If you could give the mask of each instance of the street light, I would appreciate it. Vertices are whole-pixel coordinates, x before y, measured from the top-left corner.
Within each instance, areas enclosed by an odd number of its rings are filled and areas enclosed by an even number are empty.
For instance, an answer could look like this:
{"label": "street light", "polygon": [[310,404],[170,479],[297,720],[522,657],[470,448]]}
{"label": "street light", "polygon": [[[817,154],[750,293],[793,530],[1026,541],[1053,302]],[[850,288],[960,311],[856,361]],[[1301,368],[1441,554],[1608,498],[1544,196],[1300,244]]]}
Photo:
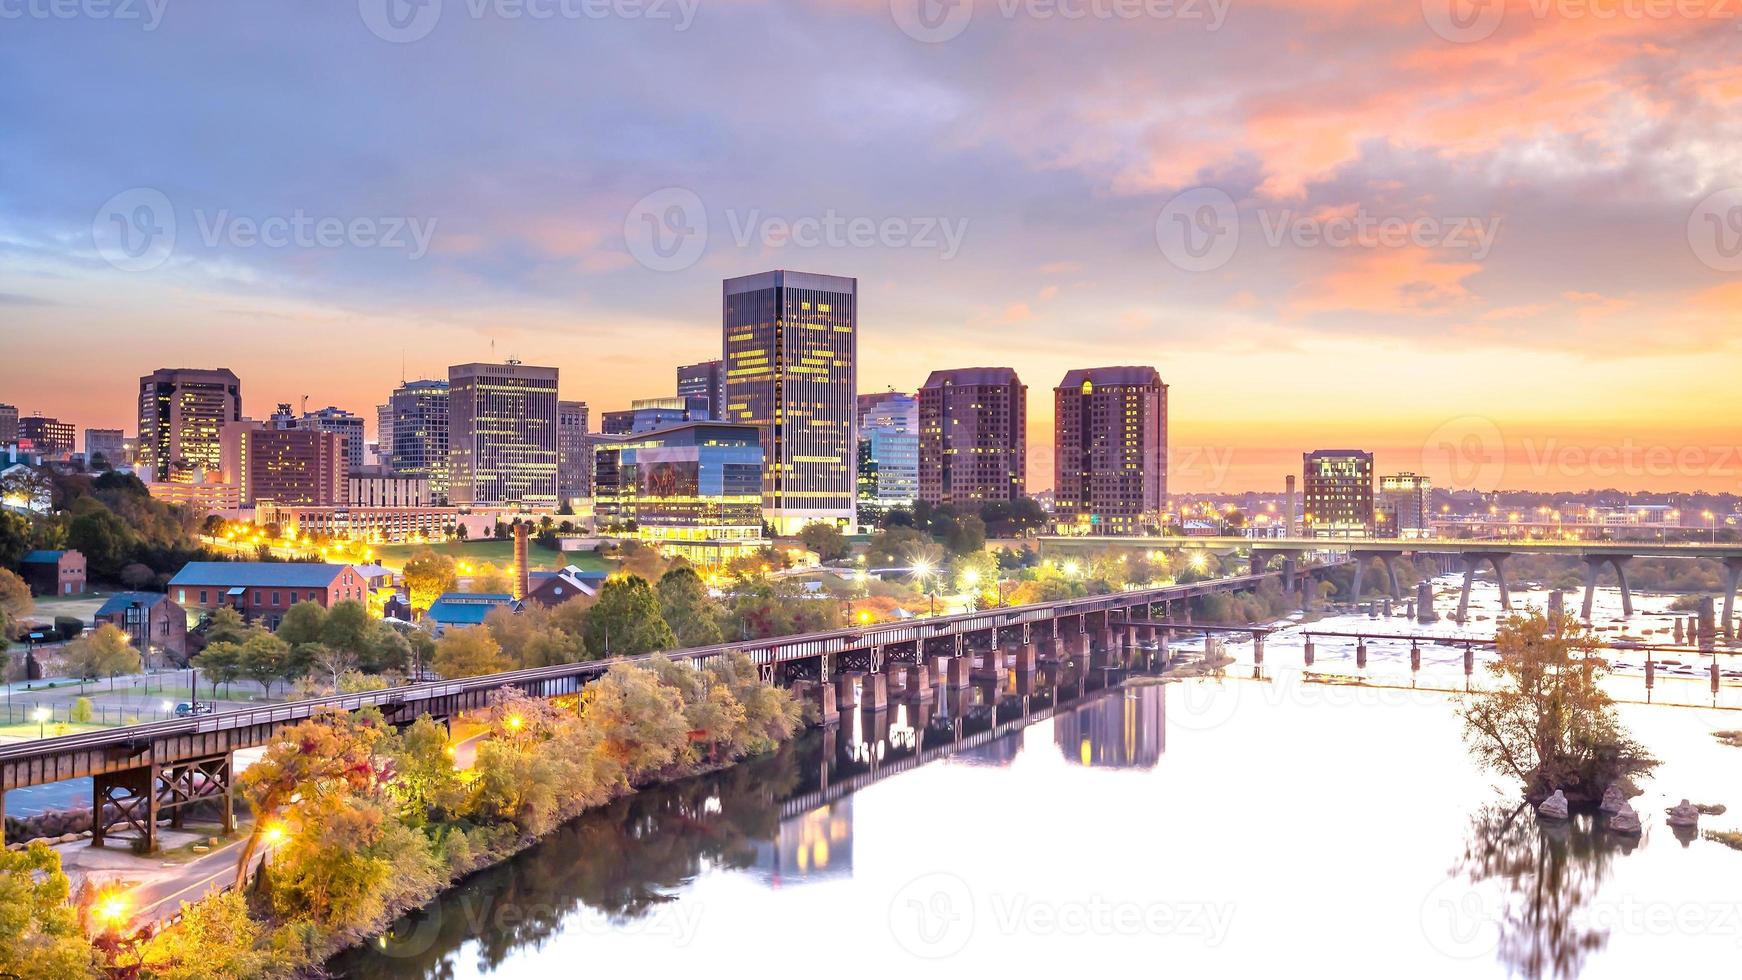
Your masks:
{"label": "street light", "polygon": [[33,719],[39,722],[39,738],[46,737],[46,722],[52,717],[52,713],[50,709],[46,707],[38,707],[33,714]]}
{"label": "street light", "polygon": [[1711,543],[1715,546],[1716,516],[1713,511],[1708,510],[1703,512],[1704,518],[1708,520],[1711,531]]}

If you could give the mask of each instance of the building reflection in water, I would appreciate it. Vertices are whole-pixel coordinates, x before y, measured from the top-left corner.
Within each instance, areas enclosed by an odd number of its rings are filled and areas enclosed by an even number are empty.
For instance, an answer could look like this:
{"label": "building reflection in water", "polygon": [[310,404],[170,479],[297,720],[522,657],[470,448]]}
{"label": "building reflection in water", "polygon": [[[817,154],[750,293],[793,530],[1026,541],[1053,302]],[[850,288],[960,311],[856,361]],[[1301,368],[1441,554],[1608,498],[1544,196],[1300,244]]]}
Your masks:
{"label": "building reflection in water", "polygon": [[1151,769],[1158,763],[1164,751],[1165,689],[1162,685],[1144,685],[1119,689],[1054,718],[1054,741],[1067,761],[1090,767]]}
{"label": "building reflection in water", "polygon": [[853,869],[853,828],[852,797],[818,807],[799,816],[782,821],[773,841],[758,842],[756,864],[762,878],[773,887],[831,878],[850,877]]}

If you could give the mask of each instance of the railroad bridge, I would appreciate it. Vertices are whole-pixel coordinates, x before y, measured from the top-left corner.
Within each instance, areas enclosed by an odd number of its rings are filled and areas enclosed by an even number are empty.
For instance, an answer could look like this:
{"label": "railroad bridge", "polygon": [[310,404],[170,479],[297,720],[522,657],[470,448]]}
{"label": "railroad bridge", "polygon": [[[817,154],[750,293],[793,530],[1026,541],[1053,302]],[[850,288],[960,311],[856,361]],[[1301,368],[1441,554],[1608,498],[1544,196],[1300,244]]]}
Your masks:
{"label": "railroad bridge", "polygon": [[487,706],[492,692],[511,687],[536,697],[572,695],[613,667],[663,657],[684,657],[699,665],[711,658],[737,652],[749,655],[767,680],[794,687],[832,724],[841,712],[884,709],[892,698],[930,702],[944,693],[1013,675],[1019,685],[1030,684],[1037,673],[1112,668],[1155,649],[1157,637],[1179,612],[1189,624],[1189,600],[1218,592],[1247,590],[1283,572],[1262,571],[1255,574],[1050,602],[629,657],[544,667],[346,695],[332,696],[0,746],[0,792],[82,777],[93,778],[93,845],[118,832],[131,832],[155,850],[160,820],[179,827],[188,806],[208,801],[219,806],[226,831],[233,828],[233,753],[269,744],[279,732],[322,711],[378,708],[390,724],[406,725],[425,713],[440,720]]}

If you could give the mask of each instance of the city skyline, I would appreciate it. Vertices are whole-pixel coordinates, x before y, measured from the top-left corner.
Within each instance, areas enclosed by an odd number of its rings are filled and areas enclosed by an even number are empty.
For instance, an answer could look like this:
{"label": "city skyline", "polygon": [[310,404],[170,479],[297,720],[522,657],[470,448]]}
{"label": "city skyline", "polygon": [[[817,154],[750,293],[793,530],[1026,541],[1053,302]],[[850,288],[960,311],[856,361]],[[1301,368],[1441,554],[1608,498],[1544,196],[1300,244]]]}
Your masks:
{"label": "city skyline", "polygon": [[[401,44],[373,33],[355,10],[169,12],[149,35],[123,22],[33,23],[0,41],[13,74],[0,150],[16,177],[0,195],[0,232],[11,272],[0,294],[12,356],[0,369],[0,399],[88,428],[127,425],[127,403],[109,392],[155,364],[223,364],[247,377],[250,415],[302,395],[367,414],[399,377],[438,377],[447,364],[515,357],[562,368],[567,396],[607,411],[667,385],[673,366],[717,357],[712,311],[720,280],[779,266],[859,278],[863,297],[859,390],[915,390],[932,369],[1007,365],[1040,390],[1074,366],[1153,362],[1177,391],[1173,445],[1235,454],[1221,478],[1175,465],[1177,490],[1277,486],[1297,453],[1327,444],[1371,447],[1382,470],[1421,470],[1419,451],[1447,423],[1474,415],[1500,426],[1511,460],[1500,487],[1666,490],[1742,486],[1727,420],[1742,412],[1742,396],[1713,365],[1735,362],[1734,314],[1742,297],[1720,221],[1735,139],[1725,94],[1735,78],[1727,19],[1510,16],[1479,44],[1442,37],[1417,2],[1384,6],[1230,7],[1220,26],[1146,18],[1100,23],[977,15],[960,36],[933,45],[904,31],[885,4],[706,9],[686,29],[625,19],[554,25],[449,14],[425,36]],[[1215,269],[1182,269],[1156,241],[1175,201],[1201,187],[1223,192],[1239,211],[1239,250]],[[107,260],[92,220],[137,188],[161,193],[178,230],[174,250],[152,269]],[[1706,460],[1668,472],[1532,463],[1553,442],[1590,448],[1695,447]],[[374,220],[379,244],[261,246],[237,225],[298,217]],[[319,41],[320,84],[293,88],[245,72],[214,89],[234,50],[287,58]],[[646,253],[633,220],[698,205],[707,233],[697,250]],[[1435,221],[1439,238],[1375,244],[1324,242],[1367,221]],[[49,111],[28,93],[51,90],[71,62],[107,97]],[[1051,406],[1036,398],[1028,428],[1034,490],[1050,481]],[[736,52],[769,35],[792,37],[789,71],[743,65]],[[123,353],[150,337],[153,365],[65,357],[67,336]],[[187,140],[187,131],[227,132],[250,151],[239,164]],[[860,218],[904,232],[857,245],[846,223]],[[419,98],[361,105],[349,93],[400,88]],[[770,156],[759,149],[799,128],[804,147]],[[580,82],[566,95],[525,99],[557,76]],[[294,335],[296,344],[236,344],[255,334]],[[302,125],[280,127],[258,105],[279,105]],[[100,145],[69,141],[67,132],[110,133]],[[177,106],[178,128],[157,122],[163,104]]]}

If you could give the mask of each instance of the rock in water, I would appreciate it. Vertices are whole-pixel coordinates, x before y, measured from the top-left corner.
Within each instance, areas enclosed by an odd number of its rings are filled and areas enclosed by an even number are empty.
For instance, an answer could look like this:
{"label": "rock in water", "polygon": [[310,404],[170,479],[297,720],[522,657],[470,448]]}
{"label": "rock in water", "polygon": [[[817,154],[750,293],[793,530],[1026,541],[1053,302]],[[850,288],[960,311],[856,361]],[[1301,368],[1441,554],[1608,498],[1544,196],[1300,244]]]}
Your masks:
{"label": "rock in water", "polygon": [[1569,814],[1568,803],[1562,790],[1557,790],[1538,807],[1538,815],[1544,818],[1562,820],[1567,819]]}
{"label": "rock in water", "polygon": [[1630,808],[1625,793],[1619,785],[1612,784],[1606,789],[1599,807],[1600,812],[1611,813],[1618,813],[1625,808]]}
{"label": "rock in water", "polygon": [[1636,811],[1629,805],[1624,802],[1621,809],[1611,816],[1608,826],[1610,830],[1627,835],[1638,835],[1642,833],[1642,823]]}
{"label": "rock in water", "polygon": [[1700,813],[1699,809],[1684,798],[1678,805],[1670,809],[1667,821],[1671,827],[1692,827],[1697,826]]}

